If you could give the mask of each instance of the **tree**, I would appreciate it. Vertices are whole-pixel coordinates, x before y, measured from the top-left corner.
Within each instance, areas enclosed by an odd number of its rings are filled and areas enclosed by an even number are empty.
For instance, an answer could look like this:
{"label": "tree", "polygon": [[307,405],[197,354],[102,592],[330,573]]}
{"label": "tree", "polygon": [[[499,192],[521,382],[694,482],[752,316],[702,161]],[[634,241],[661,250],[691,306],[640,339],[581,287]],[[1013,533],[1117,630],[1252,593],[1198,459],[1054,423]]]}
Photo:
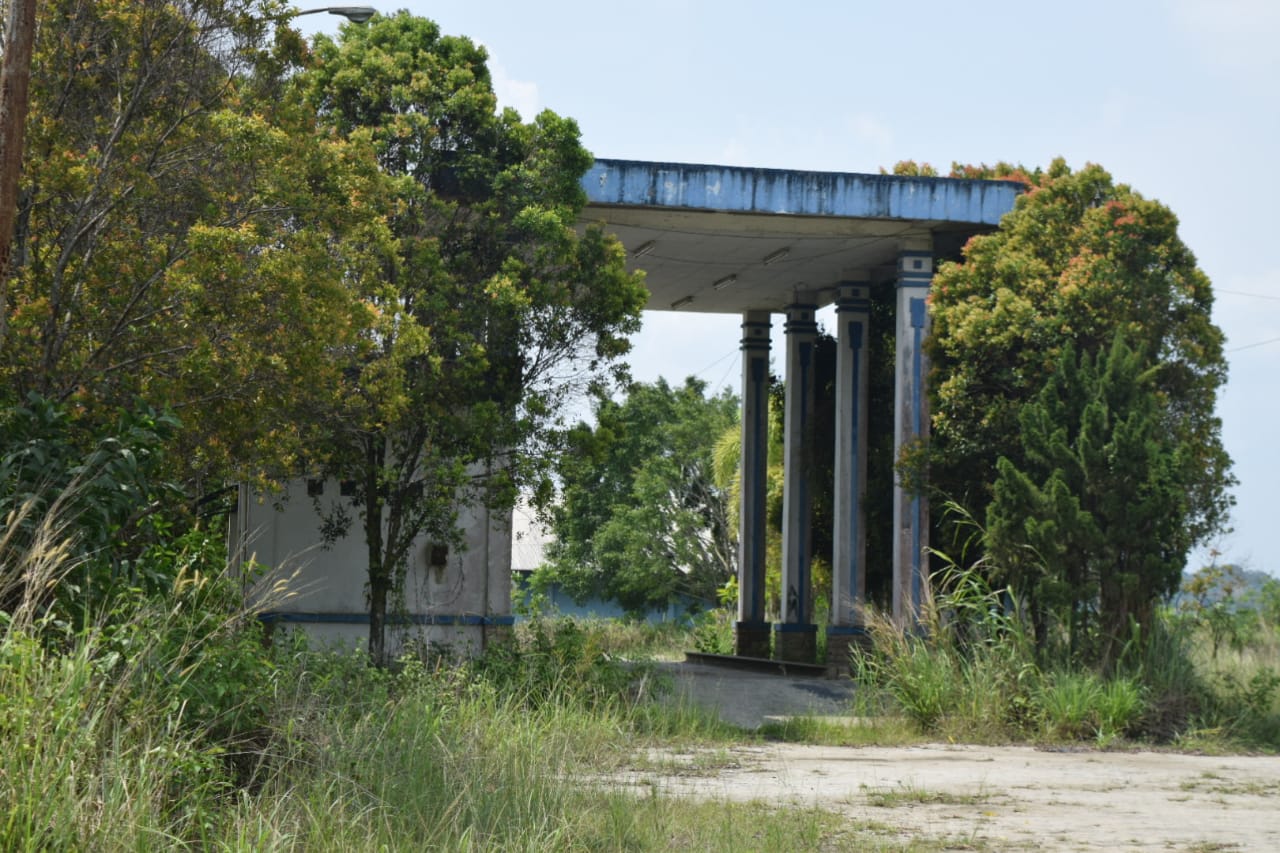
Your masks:
{"label": "tree", "polygon": [[34,393],[69,408],[92,436],[108,426],[117,408],[132,409],[137,398],[174,410],[184,422],[166,454],[173,478],[199,494],[217,492],[231,476],[284,477],[308,441],[306,428],[331,405],[339,368],[331,353],[358,346],[370,317],[349,287],[387,236],[374,205],[382,176],[354,144],[320,137],[286,82],[306,56],[302,41],[291,29],[275,28],[275,44],[265,44],[271,22],[285,7],[277,0],[102,0],[42,2],[33,62],[26,159],[4,312],[10,324],[0,347],[0,396],[11,405]]}
{"label": "tree", "polygon": [[1240,566],[1229,564],[1219,564],[1216,560],[1183,578],[1178,603],[1178,614],[1209,634],[1211,659],[1216,660],[1220,649],[1225,645],[1239,653],[1263,625],[1273,625],[1274,606],[1269,607],[1280,587],[1274,578],[1267,578],[1255,587]]}
{"label": "tree", "polygon": [[1020,464],[1002,456],[987,515],[986,544],[1003,581],[1027,594],[1042,641],[1050,619],[1066,627],[1070,656],[1110,668],[1135,625],[1150,626],[1155,602],[1177,590],[1191,541],[1186,523],[1187,481],[1198,473],[1187,463],[1175,437],[1167,429],[1153,380],[1156,370],[1118,334],[1111,348],[1094,358],[1087,354],[1078,358],[1069,344],[1043,390],[1020,410]]}
{"label": "tree", "polygon": [[[931,486],[961,504],[972,518],[986,518],[996,494],[997,460],[1004,457],[1010,471],[1032,472],[1039,463],[1031,455],[1020,413],[1064,366],[1068,351],[1102,364],[1117,336],[1142,357],[1141,384],[1124,407],[1112,399],[1111,422],[1118,424],[1141,413],[1161,436],[1160,452],[1147,457],[1152,465],[1176,465],[1170,475],[1182,491],[1161,491],[1162,508],[1179,534],[1166,545],[1170,562],[1184,558],[1187,548],[1222,527],[1229,504],[1230,466],[1214,411],[1216,396],[1226,377],[1222,332],[1211,322],[1212,293],[1209,281],[1177,234],[1177,219],[1164,205],[1141,196],[1094,164],[1074,173],[1059,159],[1046,173],[1009,168],[960,170],[966,177],[1007,176],[1029,185],[995,233],[971,238],[960,262],[941,265],[930,295],[934,329],[928,346],[934,367],[931,395],[933,437],[927,455]],[[1074,423],[1093,398],[1090,388],[1060,389],[1076,395],[1060,412]],[[1108,584],[1134,569],[1119,563],[1097,571],[1097,583]],[[1123,610],[1124,593],[1110,589],[1097,593]],[[1146,483],[1156,470],[1129,468],[1135,483]],[[1068,584],[1064,593],[1087,601],[1093,592]],[[1154,580],[1141,595],[1164,587]]]}
{"label": "tree", "polygon": [[714,601],[717,588],[733,577],[736,563],[734,526],[730,517],[727,490],[716,485],[713,457],[716,441],[737,419],[737,400],[728,391],[708,398],[705,383],[692,377],[673,389],[665,380],[632,386],[622,403],[605,397],[597,403],[594,426],[581,422],[570,435],[568,448],[557,468],[563,496],[551,515],[555,540],[550,547],[547,565],[539,572],[538,583],[557,582],[579,601],[595,595],[616,600],[627,610],[637,612],[674,603],[681,594]]}
{"label": "tree", "polygon": [[336,137],[371,144],[395,202],[388,222],[396,241],[381,257],[380,277],[361,280],[361,296],[376,314],[375,326],[345,368],[340,404],[325,419],[328,441],[313,449],[313,463],[355,486],[353,502],[368,549],[371,659],[385,661],[387,618],[403,583],[410,547],[424,535],[455,543],[457,510],[470,502],[509,507],[519,485],[541,485],[556,444],[556,427],[567,398],[622,376],[620,358],[647,296],[640,277],[626,273],[621,245],[598,229],[574,230],[586,198],[578,182],[592,160],[579,143],[577,125],[548,111],[525,124],[513,110],[497,111],[484,50],[465,38],[442,36],[434,22],[403,13],[344,28],[338,42],[321,36],[315,44],[315,66],[301,79],[321,123]]}

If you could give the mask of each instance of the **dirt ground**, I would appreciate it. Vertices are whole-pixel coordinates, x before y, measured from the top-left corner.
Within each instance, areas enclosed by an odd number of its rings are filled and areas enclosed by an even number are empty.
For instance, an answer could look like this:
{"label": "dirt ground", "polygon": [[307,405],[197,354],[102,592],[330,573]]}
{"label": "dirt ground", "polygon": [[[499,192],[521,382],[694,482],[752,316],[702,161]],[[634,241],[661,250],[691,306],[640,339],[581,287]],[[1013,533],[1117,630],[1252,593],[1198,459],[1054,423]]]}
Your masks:
{"label": "dirt ground", "polygon": [[885,840],[928,840],[962,848],[1005,850],[1081,850],[1280,851],[1280,757],[1206,756],[1148,752],[1046,751],[1033,748],[936,745],[901,748],[849,748],[782,744],[731,749],[727,754],[668,756],[645,764],[658,769],[631,772],[628,782],[672,795],[817,806],[846,815],[857,824],[896,828]]}
{"label": "dirt ground", "polygon": [[[849,748],[778,744],[709,753],[651,756],[625,779],[637,787],[677,795],[817,806],[846,815],[856,825],[877,827],[878,835],[888,841],[928,840],[940,847],[1004,850],[1071,850],[1280,851],[1280,756],[1211,756],[1171,753],[942,745]],[[847,683],[709,671],[683,664],[674,671],[683,695],[750,729],[777,715],[839,713],[853,687]]]}

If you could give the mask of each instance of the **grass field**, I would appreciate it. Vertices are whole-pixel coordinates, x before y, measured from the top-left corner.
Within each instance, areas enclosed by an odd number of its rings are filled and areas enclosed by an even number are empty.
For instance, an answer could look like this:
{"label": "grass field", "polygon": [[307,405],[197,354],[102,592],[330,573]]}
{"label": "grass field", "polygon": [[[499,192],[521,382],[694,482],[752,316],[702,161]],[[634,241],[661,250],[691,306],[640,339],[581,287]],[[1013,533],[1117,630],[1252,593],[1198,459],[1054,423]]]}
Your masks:
{"label": "grass field", "polygon": [[[362,657],[320,653],[284,636],[265,646],[257,621],[235,612],[236,591],[220,579],[184,570],[166,595],[127,599],[86,628],[73,629],[35,608],[17,608],[0,627],[0,849],[20,851],[173,849],[252,850],[711,850],[940,849],[944,841],[910,840],[820,809],[687,799],[610,780],[679,750],[712,757],[686,772],[715,773],[715,755],[763,739],[859,745],[933,740],[1089,744],[1110,747],[1154,743],[1203,751],[1275,751],[1280,745],[1280,645],[1274,627],[1260,623],[1243,644],[1209,644],[1200,623],[1169,619],[1144,653],[1105,678],[1091,672],[1042,667],[1003,616],[958,635],[940,623],[924,634],[902,634],[880,623],[873,650],[852,675],[861,682],[854,725],[800,719],[747,734],[687,705],[654,701],[667,685],[647,660],[667,658],[697,641],[697,630],[537,619],[520,629],[516,641],[473,662],[404,660],[391,672],[369,668]],[[884,800],[938,800],[923,789],[883,792]]]}

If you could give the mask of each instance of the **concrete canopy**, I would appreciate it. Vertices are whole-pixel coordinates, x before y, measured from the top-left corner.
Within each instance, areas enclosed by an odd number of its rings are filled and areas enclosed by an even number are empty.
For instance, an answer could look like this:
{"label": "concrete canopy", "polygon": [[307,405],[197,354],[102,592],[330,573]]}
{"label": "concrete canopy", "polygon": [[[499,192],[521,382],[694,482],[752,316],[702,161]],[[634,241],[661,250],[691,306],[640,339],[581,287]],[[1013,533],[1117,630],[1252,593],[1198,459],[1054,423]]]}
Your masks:
{"label": "concrete canopy", "polygon": [[589,201],[581,219],[586,223],[603,222],[627,247],[630,267],[645,269],[651,294],[647,309],[726,313],[754,310],[781,311],[801,291],[821,305],[831,302],[840,281],[890,279],[904,240],[931,239],[936,255],[952,255],[973,234],[992,230],[1024,187],[1014,182],[797,171],[599,159],[581,181]]}
{"label": "concrete canopy", "polygon": [[[1014,182],[791,171],[599,159],[581,182],[589,202],[580,221],[602,223],[624,243],[630,267],[644,269],[650,293],[647,309],[741,315],[742,391],[738,565],[739,595],[734,647],[739,656],[811,662],[816,654],[819,615],[812,608],[812,498],[822,486],[814,482],[816,309],[836,301],[835,439],[832,493],[833,537],[827,662],[844,660],[865,632],[866,514],[871,293],[874,286],[893,287],[894,448],[897,454],[928,436],[927,377],[928,294],[937,260],[955,257],[971,235],[993,230],[1024,188]],[[928,506],[922,490],[895,480],[892,487],[892,603],[895,622],[905,627],[921,616],[928,576]],[[786,365],[783,435],[784,457],[780,585],[773,614],[766,606],[770,330],[772,313],[784,313]]]}

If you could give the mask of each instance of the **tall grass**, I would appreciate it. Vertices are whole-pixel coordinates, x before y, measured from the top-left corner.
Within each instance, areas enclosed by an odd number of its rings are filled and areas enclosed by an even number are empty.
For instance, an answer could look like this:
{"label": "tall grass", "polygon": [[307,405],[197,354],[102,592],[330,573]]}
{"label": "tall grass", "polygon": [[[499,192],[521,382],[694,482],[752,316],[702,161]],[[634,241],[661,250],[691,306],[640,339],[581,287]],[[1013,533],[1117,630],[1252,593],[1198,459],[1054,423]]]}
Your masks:
{"label": "tall grass", "polygon": [[943,594],[927,599],[918,630],[902,631],[885,614],[872,614],[871,627],[872,648],[855,659],[857,680],[863,685],[863,703],[882,695],[923,732],[974,740],[1006,740],[1028,730],[1035,714],[1034,696],[1040,682],[1029,632],[1018,614],[1007,609],[1006,596],[987,587],[976,570],[952,570],[942,579]]}
{"label": "tall grass", "polygon": [[[448,850],[749,849],[788,841],[797,849],[818,849],[839,823],[833,816],[807,809],[776,811],[760,804],[709,806],[626,789],[612,779],[643,745],[665,741],[661,707],[630,691],[608,700],[567,680],[556,689],[527,691],[471,667],[428,667],[410,660],[395,674],[368,669],[362,656],[340,659],[285,647],[267,739],[259,746],[254,774],[246,781],[213,742],[178,719],[141,712],[126,694],[139,685],[105,678],[91,641],[57,653],[11,629],[3,640],[3,688],[9,704],[0,738],[0,776],[6,808],[0,848],[10,850],[230,849],[235,850]],[[678,714],[665,721],[685,740]],[[718,734],[695,729],[694,738]]]}
{"label": "tall grass", "polygon": [[314,675],[303,681],[291,701],[291,716],[307,721],[277,741],[278,769],[258,796],[238,809],[223,836],[250,837],[280,849],[600,849],[653,849],[653,830],[635,820],[639,802],[608,779],[629,760],[636,739],[630,700],[584,705],[576,685],[534,694],[505,688],[464,668],[427,669],[413,662],[394,677],[370,673],[355,661],[340,681],[347,699],[338,702]]}
{"label": "tall grass", "polygon": [[991,590],[982,581],[979,567],[963,571],[953,567],[934,581],[943,592],[926,603],[919,631],[903,631],[883,616],[872,617],[872,649],[857,659],[855,676],[863,687],[859,701],[863,711],[900,713],[923,734],[972,741],[1014,740],[1091,741],[1108,746],[1127,740],[1223,749],[1280,749],[1280,636],[1269,630],[1258,631],[1254,644],[1231,652],[1215,651],[1206,627],[1163,611],[1144,637],[1135,634],[1114,670],[1107,675],[1037,652],[1029,625],[1020,616],[1011,592]]}
{"label": "tall grass", "polygon": [[[572,623],[538,623],[523,631],[518,643],[471,665],[405,660],[394,673],[366,667],[364,656],[344,658],[314,653],[285,636],[266,649],[255,622],[230,606],[227,587],[203,573],[182,570],[165,596],[116,601],[111,612],[75,633],[35,606],[17,609],[0,623],[0,849],[17,851],[179,849],[244,850],[624,850],[781,848],[819,849],[839,824],[832,815],[806,809],[778,811],[760,804],[700,804],[627,789],[613,778],[645,745],[731,737],[738,733],[688,708],[651,701],[663,685],[651,666],[623,660],[617,637]],[[32,589],[55,583],[66,571],[54,520],[27,553],[3,553],[5,575]]]}

